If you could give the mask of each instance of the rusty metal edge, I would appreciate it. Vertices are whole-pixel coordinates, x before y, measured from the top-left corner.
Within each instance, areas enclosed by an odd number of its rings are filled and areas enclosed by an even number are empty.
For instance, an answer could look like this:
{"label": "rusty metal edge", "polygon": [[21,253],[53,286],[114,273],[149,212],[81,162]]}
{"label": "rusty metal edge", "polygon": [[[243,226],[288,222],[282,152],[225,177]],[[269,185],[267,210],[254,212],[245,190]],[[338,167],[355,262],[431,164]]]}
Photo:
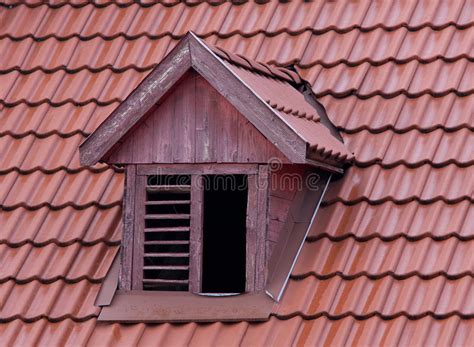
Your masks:
{"label": "rusty metal edge", "polygon": [[113,261],[111,266],[108,271],[103,283],[102,284],[98,294],[94,303],[95,306],[107,306],[111,304],[112,300],[117,289],[118,281],[119,277],[120,263],[120,249],[116,254]]}

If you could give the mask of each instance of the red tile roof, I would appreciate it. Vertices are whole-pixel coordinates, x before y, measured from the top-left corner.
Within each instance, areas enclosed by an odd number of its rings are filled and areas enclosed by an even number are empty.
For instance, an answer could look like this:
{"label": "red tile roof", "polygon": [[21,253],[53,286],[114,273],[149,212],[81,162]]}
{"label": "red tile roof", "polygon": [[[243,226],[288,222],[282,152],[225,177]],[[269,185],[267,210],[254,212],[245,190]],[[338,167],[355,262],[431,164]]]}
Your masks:
{"label": "red tile roof", "polygon": [[[474,208],[473,141],[474,135],[473,70],[474,4],[473,0],[337,1],[291,2],[216,1],[165,1],[161,4],[105,1],[95,4],[80,0],[67,4],[64,0],[47,5],[37,0],[21,5],[15,0],[0,6],[0,226],[0,342],[7,345],[122,344],[241,344],[414,345],[446,344],[465,345],[474,339],[473,272]],[[122,101],[189,29],[210,43],[247,57],[282,67],[292,62],[311,86],[356,157],[355,166],[340,180],[332,184],[296,265],[283,300],[269,321],[264,323],[130,325],[97,323],[98,308],[93,305],[101,282],[120,244],[123,175],[120,169],[101,166],[87,168],[79,167],[77,146]]]}

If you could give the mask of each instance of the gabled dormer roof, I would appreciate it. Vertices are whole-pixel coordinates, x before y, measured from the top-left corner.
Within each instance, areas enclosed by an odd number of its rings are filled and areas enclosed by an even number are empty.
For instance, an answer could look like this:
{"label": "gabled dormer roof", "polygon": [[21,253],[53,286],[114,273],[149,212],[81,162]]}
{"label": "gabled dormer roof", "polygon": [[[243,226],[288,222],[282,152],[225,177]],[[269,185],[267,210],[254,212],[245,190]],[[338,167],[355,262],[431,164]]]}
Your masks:
{"label": "gabled dormer roof", "polygon": [[342,172],[341,168],[352,160],[352,156],[338,137],[335,129],[330,123],[321,121],[325,115],[312,95],[308,92],[307,83],[294,71],[284,68],[276,68],[266,64],[260,63],[207,44],[192,33],[188,33],[168,55],[112,113],[80,147],[82,165],[92,165],[99,161],[106,161],[115,146],[122,142],[125,135],[134,128],[152,107],[168,94],[169,90],[192,68],[202,76],[242,114],[254,126],[286,156],[289,161],[296,164],[309,164],[322,167],[330,171]]}

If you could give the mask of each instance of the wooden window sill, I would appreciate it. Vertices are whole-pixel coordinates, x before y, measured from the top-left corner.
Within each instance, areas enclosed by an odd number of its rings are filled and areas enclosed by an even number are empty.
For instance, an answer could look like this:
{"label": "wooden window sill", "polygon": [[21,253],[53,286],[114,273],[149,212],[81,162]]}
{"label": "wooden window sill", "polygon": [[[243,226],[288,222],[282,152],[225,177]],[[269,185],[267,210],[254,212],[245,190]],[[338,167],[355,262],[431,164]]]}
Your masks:
{"label": "wooden window sill", "polygon": [[119,322],[200,322],[225,321],[264,321],[268,319],[274,305],[274,301],[264,293],[253,293],[223,297],[213,297],[197,295],[187,292],[123,291],[116,291],[110,306],[103,306],[98,321]]}

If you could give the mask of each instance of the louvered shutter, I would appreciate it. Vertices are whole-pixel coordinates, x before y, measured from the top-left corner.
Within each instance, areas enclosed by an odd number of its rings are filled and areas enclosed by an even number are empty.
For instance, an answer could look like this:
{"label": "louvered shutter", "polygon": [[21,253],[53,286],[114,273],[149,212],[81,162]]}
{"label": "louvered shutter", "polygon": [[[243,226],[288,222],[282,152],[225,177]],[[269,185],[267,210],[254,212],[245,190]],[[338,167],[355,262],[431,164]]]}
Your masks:
{"label": "louvered shutter", "polygon": [[190,243],[191,185],[191,177],[187,175],[164,175],[160,176],[149,176],[147,179],[145,209],[145,222],[143,246],[143,290],[187,291],[189,287]]}

